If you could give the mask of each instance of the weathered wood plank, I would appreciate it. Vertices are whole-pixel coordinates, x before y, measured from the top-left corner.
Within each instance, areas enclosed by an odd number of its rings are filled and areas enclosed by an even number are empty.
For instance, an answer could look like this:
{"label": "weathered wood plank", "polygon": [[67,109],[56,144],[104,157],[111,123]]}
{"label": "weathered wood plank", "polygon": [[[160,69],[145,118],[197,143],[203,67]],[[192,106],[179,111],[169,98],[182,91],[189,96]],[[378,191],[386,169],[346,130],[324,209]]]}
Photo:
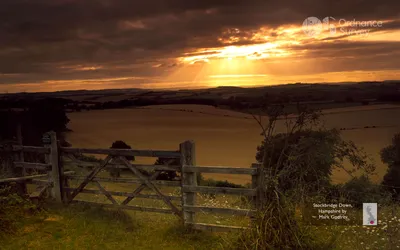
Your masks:
{"label": "weathered wood plank", "polygon": [[254,210],[242,209],[221,208],[217,207],[197,206],[196,206],[189,206],[187,205],[183,207],[188,211],[199,212],[204,212],[217,213],[233,215],[248,216],[250,216],[254,214],[255,212]]}
{"label": "weathered wood plank", "polygon": [[[255,196],[251,197],[251,201],[253,208],[257,208],[258,206],[258,199],[257,192],[259,176],[259,171],[257,171],[257,173],[253,175],[252,176],[252,180],[251,185],[252,189],[254,189],[256,190],[256,194]],[[252,164],[252,168],[258,170],[260,164]]]}
{"label": "weathered wood plank", "polygon": [[131,206],[123,205],[119,205],[107,204],[91,202],[78,200],[75,200],[70,203],[81,204],[85,204],[93,206],[97,206],[114,209],[122,209],[139,211],[146,212],[153,212],[171,214],[175,214],[173,213],[175,212],[170,209],[155,208],[149,207]]}
{"label": "weathered wood plank", "polygon": [[65,176],[68,176],[76,174],[75,173],[75,171],[66,171],[62,174]]}
{"label": "weathered wood plank", "polygon": [[56,133],[57,132],[51,131],[47,133],[50,137],[51,142],[49,145],[45,145],[50,148],[49,162],[51,165],[51,179],[53,182],[53,186],[51,190],[52,192],[53,197],[55,198],[57,202],[62,203],[63,201],[62,180],[62,174],[63,172],[62,165],[58,163],[60,163],[58,148],[58,143]]}
{"label": "weathered wood plank", "polygon": [[[192,192],[192,193],[184,191],[183,186],[186,185],[193,187],[197,186],[197,172],[183,172],[182,168],[182,207],[184,219],[184,224],[189,223],[195,223],[195,212],[191,211],[185,211],[185,205],[194,206],[196,203],[196,198],[197,194]],[[180,151],[181,155],[180,160],[181,167],[186,166],[186,168],[195,168],[196,162],[195,149],[195,145],[194,141],[186,141],[180,144]]]}
{"label": "weathered wood plank", "polygon": [[[128,183],[141,184],[144,182],[143,181],[139,179],[129,178],[120,178],[102,177],[96,177],[91,180],[93,181],[107,182],[118,183]],[[166,186],[179,187],[181,186],[180,181],[169,181],[156,180],[152,181],[155,185]],[[66,178],[70,179],[77,180],[84,180],[85,178],[85,176],[69,176]]]}
{"label": "weathered wood plank", "polygon": [[47,174],[42,174],[40,175],[34,175],[30,176],[18,177],[4,179],[0,179],[0,183],[17,182],[29,180],[37,178],[47,177],[49,175]]}
{"label": "weathered wood plank", "polygon": [[45,170],[49,170],[51,169],[51,165],[49,164],[36,163],[26,162],[14,162],[14,166],[16,167],[23,168],[28,169],[26,168],[32,169]]}
{"label": "weathered wood plank", "polygon": [[255,189],[241,188],[234,188],[220,187],[216,187],[196,186],[197,187],[185,185],[183,187],[183,191],[185,192],[189,192],[208,193],[216,193],[231,194],[247,196],[253,196],[257,193]]}
{"label": "weathered wood plank", "polygon": [[[123,205],[127,205],[131,200],[135,198],[135,196],[139,194],[140,192],[146,188],[146,185],[142,183],[139,187],[135,189],[133,193],[126,198],[121,204]],[[156,172],[151,176],[150,175],[149,180],[152,181],[156,179],[159,176],[160,172]]]}
{"label": "weathered wood plank", "polygon": [[92,154],[101,154],[115,156],[131,156],[152,157],[156,157],[175,158],[179,158],[181,153],[174,151],[152,150],[144,150],[122,149],[100,149],[78,148],[70,148],[64,147],[60,150],[65,153],[74,153],[85,154],[83,153]]}
{"label": "weathered wood plank", "polygon": [[114,205],[118,205],[118,203],[107,190],[104,189],[99,182],[96,181],[94,182],[99,189],[99,191],[107,197]]}
{"label": "weathered wood plank", "polygon": [[[42,174],[40,175],[36,175],[20,177],[10,178],[4,179],[0,179],[0,183],[16,182],[23,181],[31,180],[39,178],[48,177],[48,174]],[[72,171],[67,171],[63,173],[66,175],[73,174],[76,172]],[[50,181],[44,180],[43,181],[49,182]],[[38,181],[42,181],[43,180],[38,180]],[[51,180],[50,182],[52,183]]]}
{"label": "weathered wood plank", "polygon": [[[134,198],[144,198],[151,199],[162,200],[158,195],[150,194],[136,194],[135,193]],[[127,196],[132,195],[132,192],[112,191],[106,191],[110,194],[116,196]],[[95,194],[104,194],[99,190],[87,189],[84,189],[80,192],[82,193]],[[181,197],[179,196],[166,196],[171,200],[181,200]],[[65,188],[65,190],[69,191],[73,191],[77,188]]]}
{"label": "weathered wood plank", "polygon": [[42,153],[42,154],[46,154],[50,153],[50,151],[49,149],[44,147],[28,146],[17,145],[13,145],[13,151],[31,152]]}
{"label": "weathered wood plank", "polygon": [[[22,128],[22,127],[21,123],[18,123],[17,126],[17,141],[19,145],[23,146]],[[18,161],[21,162],[25,162],[24,157],[24,152],[20,151],[18,155]],[[27,176],[27,173],[26,168],[22,168],[22,176]],[[27,193],[27,189],[26,185],[21,187],[24,189],[25,193]],[[16,166],[15,162],[14,165],[15,166]]]}
{"label": "weathered wood plank", "polygon": [[166,204],[170,207],[179,218],[183,219],[182,216],[182,212],[165,196],[159,190],[149,179],[142,174],[141,174],[139,170],[132,166],[128,160],[124,157],[119,157],[120,160],[138,177],[151,189],[157,194],[161,197],[165,204]]}
{"label": "weathered wood plank", "polygon": [[193,228],[193,229],[205,231],[216,232],[239,232],[250,228],[247,227],[229,226],[218,225],[214,224],[196,223],[188,223],[187,225]]}
{"label": "weathered wood plank", "polygon": [[203,167],[197,166],[184,166],[182,171],[185,173],[216,173],[235,174],[247,174],[251,175],[255,174],[257,170],[256,169],[248,168],[244,168],[224,167],[211,167],[201,166]]}
{"label": "weathered wood plank", "polygon": [[[180,172],[181,170],[181,166],[171,165],[152,165],[136,164],[132,164],[132,166],[145,170],[150,169],[157,171],[175,171]],[[72,160],[72,164],[73,163],[80,167],[91,168],[95,167],[99,164],[98,163],[92,162],[86,162],[78,160]],[[104,168],[107,169],[112,169],[116,168],[121,169],[128,169],[130,168],[120,164],[110,163]]]}
{"label": "weathered wood plank", "polygon": [[112,156],[108,155],[104,161],[96,168],[95,167],[92,171],[80,185],[71,195],[69,200],[69,204],[76,196],[91,180],[105,167],[112,158]]}

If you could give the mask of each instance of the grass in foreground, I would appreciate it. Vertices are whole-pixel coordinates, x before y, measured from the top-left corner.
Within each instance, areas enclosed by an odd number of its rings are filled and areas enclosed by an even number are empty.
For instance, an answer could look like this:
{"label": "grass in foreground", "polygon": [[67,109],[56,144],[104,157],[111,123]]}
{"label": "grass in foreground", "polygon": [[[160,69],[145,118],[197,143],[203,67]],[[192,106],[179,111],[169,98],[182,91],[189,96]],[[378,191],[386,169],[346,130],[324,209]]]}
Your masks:
{"label": "grass in foreground", "polygon": [[150,213],[110,210],[78,205],[72,205],[68,207],[55,206],[45,209],[47,210],[19,221],[16,234],[0,243],[0,249],[126,249],[223,249],[233,234],[214,234],[202,232],[188,232],[180,225],[178,220],[173,215],[162,215]]}
{"label": "grass in foreground", "polygon": [[[17,222],[18,230],[12,235],[4,239],[0,239],[0,249],[113,249],[217,249],[233,249],[241,234],[236,233],[220,233],[194,232],[186,231],[179,223],[178,219],[174,215],[128,211],[107,210],[99,208],[80,205],[72,205],[68,207],[61,207],[57,205],[53,205],[38,213],[22,217]],[[310,232],[321,240],[327,240],[334,236],[337,240],[334,249],[400,249],[400,230],[398,226],[400,222],[399,210],[394,207],[381,208],[379,215],[379,223],[377,227],[349,226],[311,227]]]}

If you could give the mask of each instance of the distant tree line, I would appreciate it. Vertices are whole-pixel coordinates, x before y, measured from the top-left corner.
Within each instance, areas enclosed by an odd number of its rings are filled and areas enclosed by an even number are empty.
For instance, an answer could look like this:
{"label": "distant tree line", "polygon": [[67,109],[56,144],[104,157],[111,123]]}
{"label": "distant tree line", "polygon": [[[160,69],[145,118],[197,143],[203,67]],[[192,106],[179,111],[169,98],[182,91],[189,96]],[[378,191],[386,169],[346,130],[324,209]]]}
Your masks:
{"label": "distant tree line", "polygon": [[[24,145],[35,146],[39,146],[43,145],[42,138],[43,134],[49,131],[54,131],[56,132],[62,146],[68,146],[69,144],[64,137],[63,132],[67,131],[67,125],[69,120],[65,112],[64,106],[67,101],[63,99],[52,98],[33,101],[20,102],[8,102],[6,101],[0,102],[2,108],[0,111],[0,144],[15,144],[17,140],[17,128],[21,127],[21,133]],[[26,160],[38,161],[44,161],[43,157],[36,156],[32,154],[25,153]]]}
{"label": "distant tree line", "polygon": [[267,100],[271,105],[284,104],[289,105],[299,103],[308,103],[319,102],[324,103],[328,102],[343,103],[352,103],[357,102],[363,105],[367,105],[374,101],[381,102],[400,102],[400,93],[382,94],[376,94],[373,96],[368,95],[364,96],[350,95],[352,93],[346,93],[346,95],[330,95],[325,93],[320,96],[316,96],[316,94],[305,93],[301,94],[299,93],[295,94],[283,91],[279,93],[266,93],[261,96],[253,96],[249,95],[243,96],[235,96],[233,95],[227,98],[224,98],[217,94],[210,97],[203,97],[199,96],[179,98],[164,98],[161,96],[144,96],[116,101],[97,102],[91,101],[85,101],[81,102],[71,101],[66,105],[66,108],[71,111],[79,112],[83,110],[93,110],[116,109],[120,109],[132,107],[141,107],[155,105],[185,105],[189,104],[206,105],[217,107],[229,108],[233,110],[244,111],[260,108],[260,103],[263,103]]}

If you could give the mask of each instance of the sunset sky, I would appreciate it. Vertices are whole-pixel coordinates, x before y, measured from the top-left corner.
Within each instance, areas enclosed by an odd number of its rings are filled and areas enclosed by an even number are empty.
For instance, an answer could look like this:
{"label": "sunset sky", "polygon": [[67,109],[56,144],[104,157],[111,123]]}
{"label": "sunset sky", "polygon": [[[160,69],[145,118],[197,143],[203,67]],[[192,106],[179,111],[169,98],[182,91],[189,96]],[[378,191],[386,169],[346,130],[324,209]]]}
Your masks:
{"label": "sunset sky", "polygon": [[[277,1],[261,0],[91,0],[0,0],[0,93],[70,90],[78,89],[137,88],[193,88],[223,86],[246,86],[304,82],[312,83],[387,80],[400,80],[400,1],[325,0],[281,0]],[[319,18],[322,23],[303,27],[303,22],[309,17]],[[323,22],[324,17],[330,24]]]}

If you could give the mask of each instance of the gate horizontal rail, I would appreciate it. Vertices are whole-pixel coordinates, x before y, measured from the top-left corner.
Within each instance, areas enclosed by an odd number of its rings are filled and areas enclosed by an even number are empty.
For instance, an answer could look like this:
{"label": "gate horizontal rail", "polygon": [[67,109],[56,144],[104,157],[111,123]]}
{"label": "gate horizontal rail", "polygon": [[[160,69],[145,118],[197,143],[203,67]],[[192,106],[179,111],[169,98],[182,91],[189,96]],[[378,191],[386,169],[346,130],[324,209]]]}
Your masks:
{"label": "gate horizontal rail", "polygon": [[51,170],[52,167],[51,164],[36,163],[26,162],[14,162],[14,166],[16,167],[28,169],[35,169],[48,171]]}
{"label": "gate horizontal rail", "polygon": [[[135,194],[134,197],[137,198],[143,198],[152,199],[161,200],[161,199],[158,195],[148,194]],[[131,192],[111,191],[107,191],[109,194],[117,196],[121,196],[125,197],[134,194]],[[80,193],[97,194],[102,194],[104,193],[100,190],[86,189],[84,189],[80,191]],[[165,197],[171,200],[176,200],[180,201],[182,197],[178,196],[171,196],[165,195]],[[67,191],[74,191],[77,189],[75,188],[63,188]]]}
{"label": "gate horizontal rail", "polygon": [[198,223],[189,223],[185,224],[187,225],[194,229],[203,231],[220,232],[239,232],[250,228],[248,227],[229,226],[227,226],[214,224]]}
{"label": "gate horizontal rail", "polygon": [[232,174],[236,174],[253,175],[257,173],[257,169],[247,168],[226,167],[214,167],[200,166],[202,167],[196,166],[183,166],[182,171],[185,173],[219,173]]}
{"label": "gate horizontal rail", "polygon": [[217,194],[217,193],[224,194],[233,194],[247,196],[255,196],[257,190],[255,189],[243,188],[239,188],[219,187],[197,186],[194,186],[184,185],[183,187],[183,191],[186,192],[194,192],[198,193]]}
{"label": "gate horizontal rail", "polygon": [[176,158],[180,158],[180,153],[176,151],[151,150],[143,150],[121,149],[103,149],[81,148],[77,148],[61,147],[60,151],[65,153],[92,154],[101,154],[115,156],[132,156],[151,157],[155,157]]}
{"label": "gate horizontal rail", "polygon": [[158,208],[148,207],[138,206],[118,205],[108,204],[93,202],[86,201],[80,200],[75,200],[70,203],[79,204],[84,204],[93,206],[97,206],[107,208],[118,209],[122,209],[138,211],[147,212],[153,212],[171,214],[175,214],[173,213],[175,212],[170,209]]}
{"label": "gate horizontal rail", "polygon": [[245,209],[241,209],[223,208],[217,207],[197,206],[187,206],[187,205],[183,207],[188,211],[199,212],[207,212],[218,213],[236,215],[246,216],[250,216],[254,215],[255,211],[253,210]]}
{"label": "gate horizontal rail", "polygon": [[50,149],[45,147],[30,146],[14,145],[13,144],[12,149],[13,151],[18,152],[30,152],[35,153],[48,154],[50,153]]}
{"label": "gate horizontal rail", "polygon": [[[96,177],[91,180],[93,181],[107,182],[118,183],[124,183],[141,184],[144,182],[137,178],[118,178]],[[155,180],[157,181],[152,181],[154,184],[163,186],[180,187],[182,182],[178,181],[171,181]],[[83,180],[87,177],[83,176],[68,176],[65,178],[76,180]]]}

